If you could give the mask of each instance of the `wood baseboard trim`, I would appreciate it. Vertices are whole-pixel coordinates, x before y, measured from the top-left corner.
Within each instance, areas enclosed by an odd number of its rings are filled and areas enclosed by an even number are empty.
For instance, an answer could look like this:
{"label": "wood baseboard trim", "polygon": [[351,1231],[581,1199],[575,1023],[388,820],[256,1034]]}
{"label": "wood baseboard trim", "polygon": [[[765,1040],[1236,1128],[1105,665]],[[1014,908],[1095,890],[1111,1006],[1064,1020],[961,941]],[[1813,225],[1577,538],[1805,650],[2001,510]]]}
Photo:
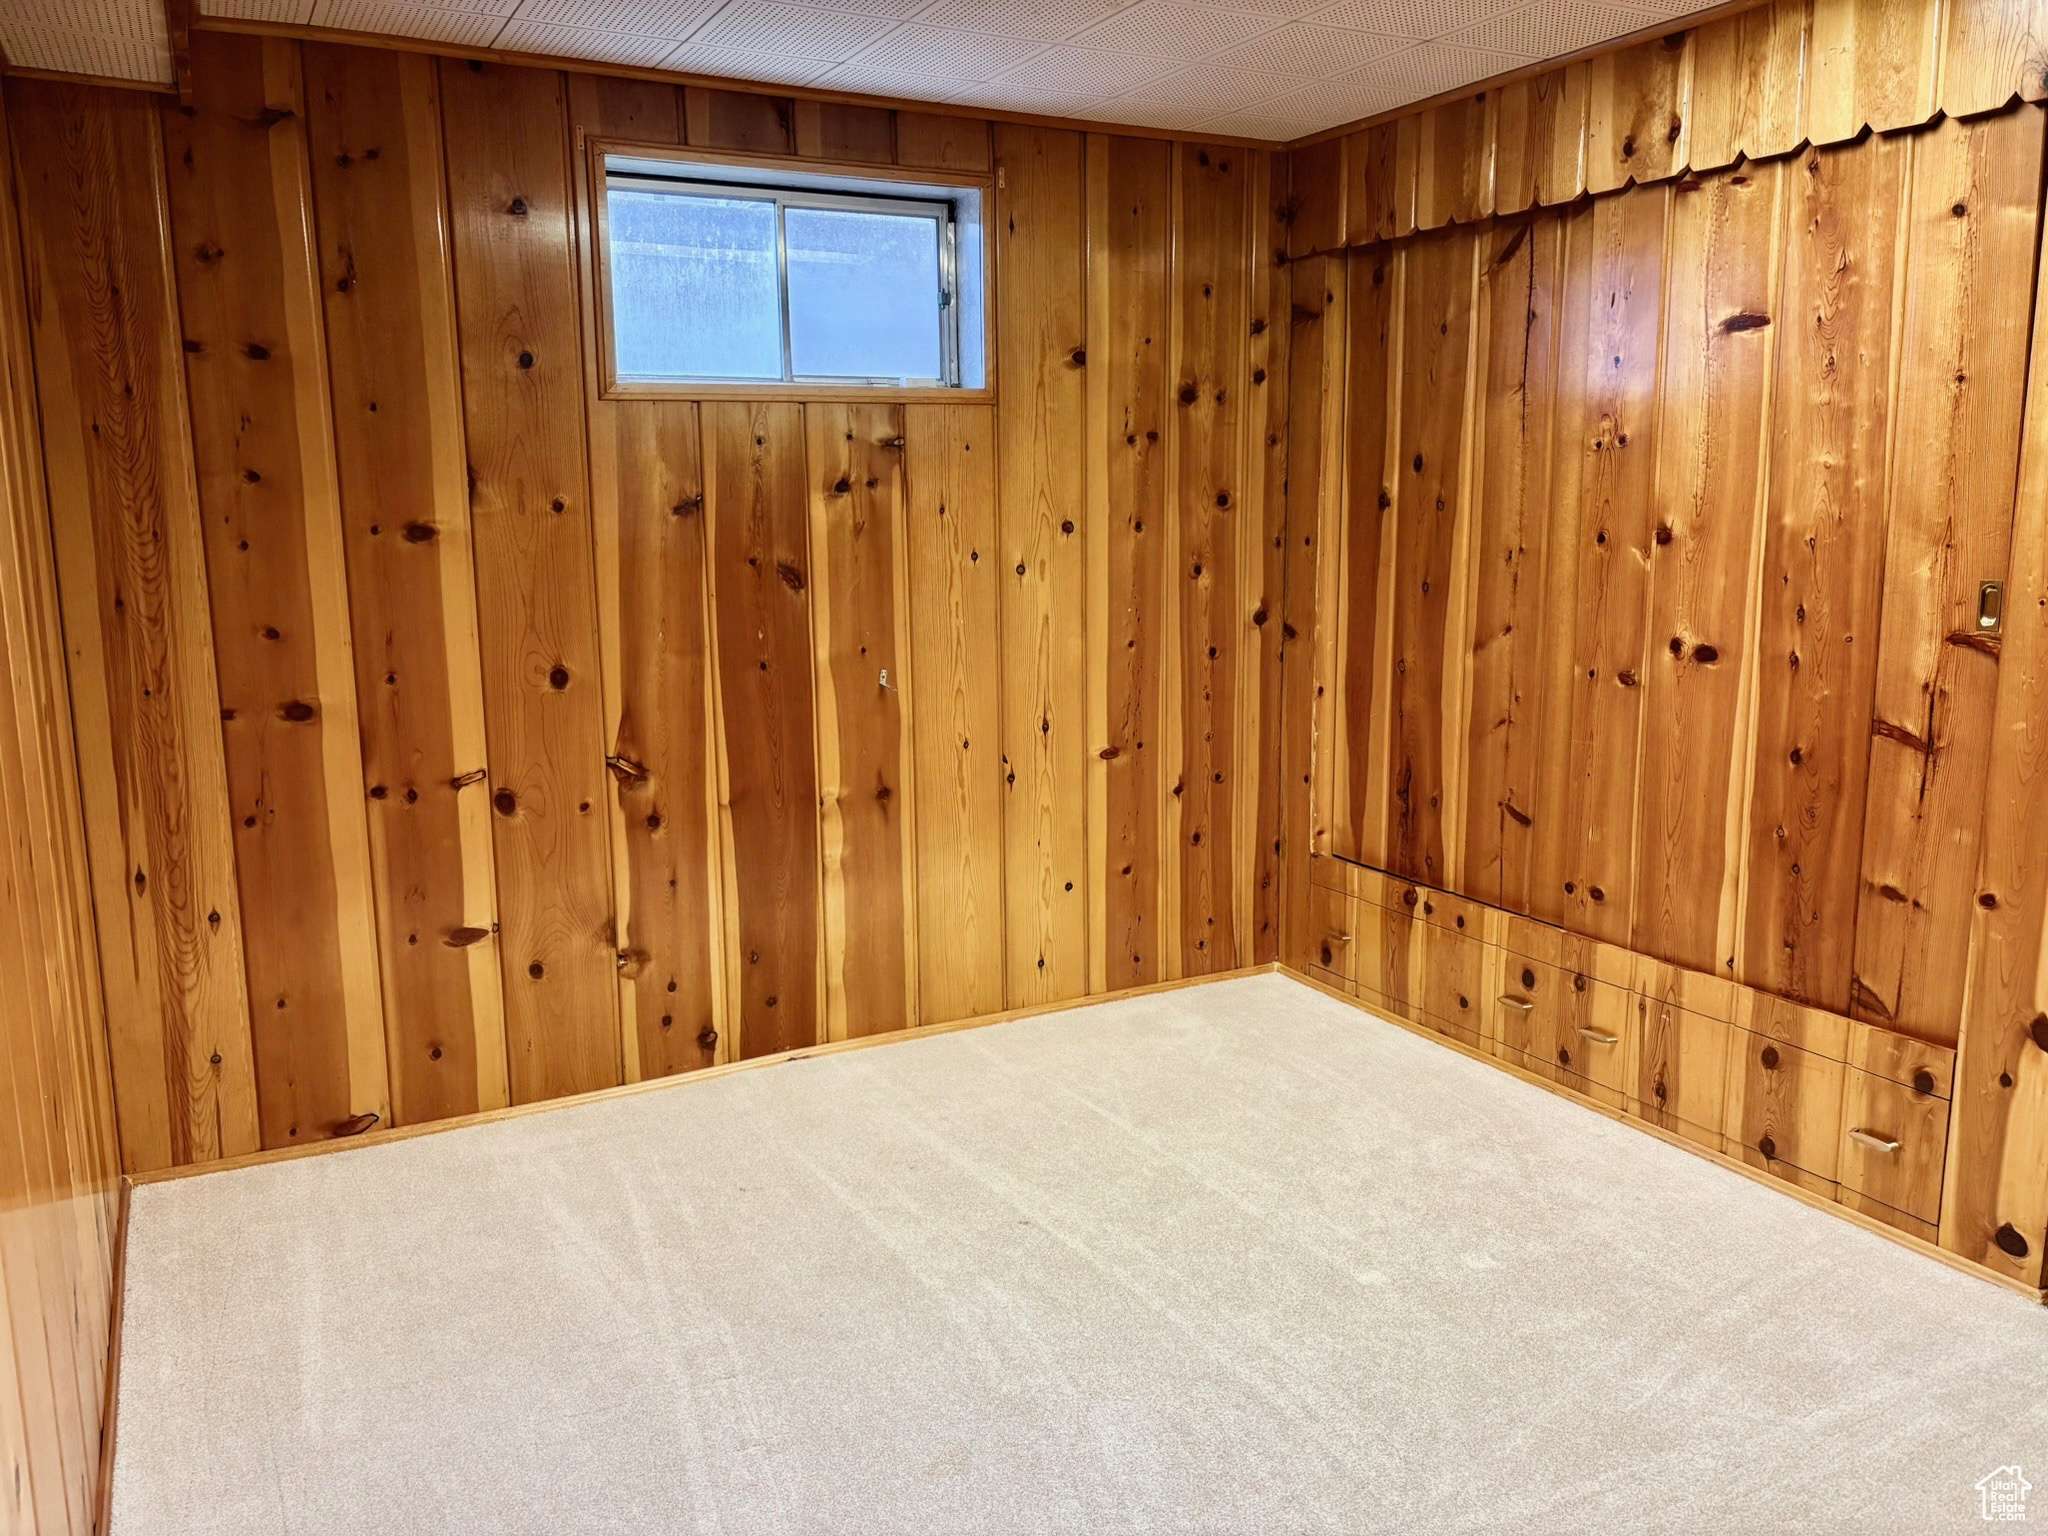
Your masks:
{"label": "wood baseboard trim", "polygon": [[2047,1306],[2048,1291],[2031,1287],[1849,1207],[1771,1175],[1748,1164],[1702,1146],[1483,1051],[1476,1050],[1423,1025],[1375,1011],[1359,999],[1282,962],[1276,970],[1360,1012],[1515,1077],[1658,1140],[1709,1161],[1762,1186],[1845,1221],[1974,1278],[1992,1283]]}
{"label": "wood baseboard trim", "polygon": [[334,1155],[498,1121],[661,1091],[679,1089],[737,1073],[1124,1000],[1160,994],[1213,982],[1269,974],[1283,970],[1277,961],[1210,974],[1114,990],[1090,996],[1045,1002],[955,1021],[871,1034],[583,1093],[313,1143],[264,1150],[211,1161],[137,1173],[126,1182],[132,1186],[150,1185],[296,1160],[303,1157]]}

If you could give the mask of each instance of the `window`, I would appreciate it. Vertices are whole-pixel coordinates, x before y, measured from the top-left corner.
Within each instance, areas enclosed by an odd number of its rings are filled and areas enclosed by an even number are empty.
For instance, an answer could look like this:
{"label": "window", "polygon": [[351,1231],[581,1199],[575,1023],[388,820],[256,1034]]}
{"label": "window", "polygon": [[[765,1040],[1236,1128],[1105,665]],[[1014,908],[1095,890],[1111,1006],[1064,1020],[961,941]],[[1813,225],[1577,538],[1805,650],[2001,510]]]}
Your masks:
{"label": "window", "polygon": [[836,176],[801,176],[751,167],[688,164],[610,156],[606,162],[606,217],[614,375],[622,383],[846,385],[884,387],[980,387],[983,382],[980,189]]}

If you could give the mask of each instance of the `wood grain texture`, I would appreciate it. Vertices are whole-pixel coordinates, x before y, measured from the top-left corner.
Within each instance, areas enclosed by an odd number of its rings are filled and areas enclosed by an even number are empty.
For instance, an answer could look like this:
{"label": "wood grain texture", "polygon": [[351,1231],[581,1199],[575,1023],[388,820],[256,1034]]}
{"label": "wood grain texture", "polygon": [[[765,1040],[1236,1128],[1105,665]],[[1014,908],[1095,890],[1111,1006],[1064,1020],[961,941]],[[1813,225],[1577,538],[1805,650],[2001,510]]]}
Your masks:
{"label": "wood grain texture", "polygon": [[1569,697],[1570,742],[1537,806],[1539,893],[1571,930],[1619,943],[1629,934],[1650,554],[1654,541],[1662,287],[1670,196],[1664,189],[1638,189],[1623,197],[1601,200],[1568,222],[1557,419],[1560,445],[1555,463],[1558,548],[1575,543],[1573,588],[1553,584],[1546,621],[1555,636],[1571,633],[1569,689],[1552,698]]}
{"label": "wood grain texture", "polygon": [[2003,108],[2015,98],[2036,102],[2048,97],[2048,9],[2037,0],[1953,0],[1943,8],[1939,105],[1950,117],[1968,117]]}
{"label": "wood grain texture", "polygon": [[770,154],[788,154],[795,150],[793,132],[794,104],[790,99],[753,92],[733,91],[697,86],[682,87],[687,141],[691,147]]}
{"label": "wood grain texture", "polygon": [[999,647],[995,412],[988,407],[916,406],[905,407],[906,547],[910,594],[911,674],[916,680],[912,732],[917,803],[916,848],[918,1007],[922,1022],[937,1024],[999,1011],[1004,1005],[1004,783],[996,677]]}
{"label": "wood grain texture", "polygon": [[616,686],[616,705],[608,713],[621,897],[621,1006],[636,1047],[637,1077],[649,1078],[706,1066],[730,1058],[719,894],[722,890],[716,822],[717,765],[710,658],[710,583],[697,406],[689,402],[607,401],[605,447],[613,462],[596,505],[601,625],[608,692]]}
{"label": "wood grain texture", "polygon": [[1495,119],[1494,209],[1499,214],[1519,213],[1536,206],[1553,206],[1569,202],[1587,188],[1586,142],[1592,73],[1590,63],[1578,63],[1506,85],[1498,91]]}
{"label": "wood grain texture", "polygon": [[2028,305],[2038,234],[2044,113],[2032,106],[1972,123],[1949,121],[1914,137],[1905,238],[1905,293],[1894,394],[1893,460],[1887,495],[1886,538],[1850,1008],[1855,1016],[1950,1046],[1959,1037],[1966,971],[1954,958],[1967,952],[1980,847],[1979,832],[1997,686],[1998,657],[1978,625],[1981,586],[2006,580],[2027,372]]}
{"label": "wood grain texture", "polygon": [[1539,216],[1481,234],[1474,391],[1472,596],[1462,871],[1453,871],[1457,888],[1518,910],[1527,908],[1543,675],[1540,665],[1547,637],[1543,616],[1556,436],[1552,420],[1559,362],[1557,337],[1564,224],[1555,216]]}
{"label": "wood grain texture", "polygon": [[702,405],[705,514],[711,534],[714,626],[736,918],[740,1016],[734,1057],[754,1057],[820,1042],[823,1036],[819,775],[815,742],[808,486],[803,406],[717,402]]}
{"label": "wood grain texture", "polygon": [[1449,234],[1406,248],[1399,306],[1398,405],[1389,409],[1393,430],[1389,548],[1381,556],[1392,568],[1382,586],[1390,600],[1386,710],[1375,712],[1375,728],[1384,720],[1386,793],[1383,844],[1386,868],[1410,878],[1443,885],[1449,866],[1446,803],[1455,797],[1447,756],[1462,756],[1462,740],[1451,748],[1446,731],[1463,713],[1446,693],[1461,669],[1450,658],[1467,647],[1453,628],[1453,583],[1460,521],[1466,518],[1467,461],[1464,428],[1470,387],[1478,242],[1465,234]]}
{"label": "wood grain texture", "polygon": [[1245,636],[1247,688],[1255,717],[1240,742],[1241,856],[1249,863],[1250,899],[1249,962],[1266,963],[1278,959],[1286,877],[1283,827],[1285,696],[1282,617],[1288,561],[1288,434],[1291,290],[1288,275],[1279,260],[1287,231],[1279,213],[1286,186],[1286,157],[1268,152],[1260,155],[1251,192],[1250,281],[1247,364],[1247,414],[1241,426],[1247,446],[1244,580],[1239,602]]}
{"label": "wood grain texture", "polygon": [[1386,741],[1369,728],[1384,708],[1381,630],[1391,622],[1390,561],[1394,533],[1397,443],[1391,433],[1400,409],[1401,280],[1406,269],[1395,250],[1383,248],[1346,261],[1340,271],[1347,286],[1348,351],[1335,354],[1345,368],[1347,413],[1341,430],[1329,433],[1342,451],[1341,469],[1325,488],[1337,510],[1331,559],[1342,562],[1326,626],[1332,658],[1328,701],[1333,717],[1351,728],[1326,730],[1319,736],[1329,769],[1321,781],[1328,799],[1328,849],[1339,856],[1376,864],[1385,864]]}
{"label": "wood grain texture", "polygon": [[1866,126],[1883,133],[1927,121],[1936,108],[1941,5],[1935,0],[1898,0],[1885,4],[1868,4],[1861,0],[1813,0],[1808,51],[1807,136],[1816,147],[1852,141]]}
{"label": "wood grain texture", "polygon": [[1686,134],[1691,33],[1674,34],[1596,56],[1589,65],[1586,189],[1597,194],[1612,191],[1632,182],[1639,187],[1668,178],[1687,166],[1689,154]]}
{"label": "wood grain texture", "polygon": [[805,468],[809,478],[814,664],[823,891],[824,1029],[832,1040],[911,1027],[917,1022],[914,929],[917,913],[910,883],[914,802],[908,701],[915,687],[908,661],[903,407],[807,403]]}
{"label": "wood grain texture", "polygon": [[794,151],[799,157],[834,161],[888,164],[895,160],[896,146],[895,114],[887,108],[799,99],[793,105]]}
{"label": "wood grain texture", "polygon": [[1774,354],[1777,348],[1785,183],[1780,165],[1764,164],[1736,174],[1679,183],[1674,194],[1664,296],[1654,527],[1648,550],[1648,637],[1642,653],[1642,773],[1634,837],[1637,863],[1629,941],[1635,950],[1705,973],[1731,965],[1742,869],[1740,803],[1747,758],[1752,622],[1758,591]]}
{"label": "wood grain texture", "polygon": [[569,145],[561,76],[534,70],[443,62],[441,77],[488,742],[511,1100],[518,1103],[611,1085],[622,1075],[596,614],[577,292],[571,234]]}
{"label": "wood grain texture", "polygon": [[1085,210],[1082,136],[1064,131],[1004,125],[996,130],[995,154],[1005,185],[997,237],[998,372],[1007,405],[999,414],[998,534],[1003,572],[1001,678],[1006,837],[1007,1000],[1010,1006],[1085,994],[1088,985],[1087,872],[1086,646],[1082,458],[1076,451],[1085,433]]}
{"label": "wood grain texture", "polygon": [[1100,543],[1102,643],[1092,654],[1103,668],[1103,718],[1090,772],[1101,780],[1101,820],[1094,857],[1105,894],[1100,942],[1105,986],[1143,985],[1175,974],[1179,935],[1166,931],[1170,869],[1167,807],[1177,750],[1165,737],[1170,563],[1175,551],[1171,422],[1186,408],[1173,403],[1174,247],[1173,145],[1162,141],[1105,137],[1091,159],[1089,413],[1100,422],[1100,470],[1091,479],[1090,555]]}
{"label": "wood grain texture", "polygon": [[990,124],[977,119],[941,114],[900,111],[896,112],[896,164],[908,168],[925,168],[965,172],[987,171],[992,163]]}
{"label": "wood grain texture", "polygon": [[1414,165],[1413,227],[1435,230],[1448,222],[1468,223],[1494,212],[1496,97],[1483,94],[1434,107],[1418,116]]}
{"label": "wood grain texture", "polygon": [[[407,1124],[502,1106],[507,1097],[503,1010],[487,785],[481,673],[436,70],[429,59],[379,50],[307,45],[304,59],[312,185],[360,733],[359,792],[367,805],[393,1123]],[[416,347],[391,346],[393,336],[417,337]]]}
{"label": "wood grain texture", "polygon": [[2041,386],[2048,359],[2048,292],[2036,284],[2030,363],[2032,380],[2026,399],[1991,747],[1983,796],[1982,848],[1972,916],[1967,999],[1957,1063],[1940,1232],[1941,1247],[2032,1287],[2044,1283],[2043,1255],[2048,1249],[2048,845],[2039,830],[2048,816],[2048,393]]}
{"label": "wood grain texture", "polygon": [[33,290],[36,374],[70,665],[124,1164],[130,1172],[252,1151],[260,1142],[229,799],[221,742],[204,558],[167,249],[161,139],[155,102],[137,94],[17,80],[7,87],[28,280]]}
{"label": "wood grain texture", "polygon": [[0,1146],[0,1198],[9,1214],[0,1238],[0,1370],[10,1387],[0,1405],[0,1522],[11,1530],[86,1536],[95,1529],[118,1232],[120,1163],[78,779],[31,354],[30,324],[5,113],[0,110],[0,166],[8,186],[0,204],[0,612],[0,675],[7,683],[0,711],[0,990],[8,1000],[0,1041],[0,1095],[14,1131]]}
{"label": "wood grain texture", "polygon": [[1170,791],[1178,815],[1169,819],[1178,834],[1169,867],[1177,884],[1178,975],[1198,975],[1237,967],[1243,922],[1233,852],[1248,832],[1240,826],[1236,784],[1238,735],[1242,491],[1243,355],[1249,316],[1244,267],[1249,213],[1247,153],[1233,148],[1187,144],[1177,148],[1180,213],[1174,276],[1177,339],[1172,436],[1175,451],[1169,521],[1176,539],[1171,570],[1175,596],[1179,736]]}
{"label": "wood grain texture", "polygon": [[[597,328],[585,324],[583,336],[595,575],[610,792],[613,898],[617,915],[622,1068],[628,1081],[692,1070],[729,1059],[735,1036],[719,799],[719,749],[711,662],[709,574],[697,410],[689,401],[604,400],[600,385],[608,370]],[[674,146],[683,143],[683,94],[667,84],[578,75],[568,83],[576,206],[595,210],[588,142],[595,136]],[[586,315],[594,314],[599,272],[594,217],[578,217],[578,270]]]}
{"label": "wood grain texture", "polygon": [[1689,168],[1697,172],[1720,169],[1741,159],[1760,160],[1786,155],[1805,138],[1803,70],[1810,17],[1810,0],[1770,0],[1765,4],[1707,22],[1694,32],[1691,44],[1692,77],[1687,142]]}
{"label": "wood grain texture", "polygon": [[349,626],[322,307],[307,218],[311,195],[298,45],[280,40],[208,33],[195,40],[193,101],[163,108],[171,229],[205,550],[244,933],[262,1144],[272,1147],[352,1129],[355,1116],[390,1114]]}
{"label": "wood grain texture", "polygon": [[1880,606],[1895,323],[1894,286],[1908,149],[1902,141],[1872,138],[1844,151],[1810,151],[1792,170],[1763,562],[1745,920],[1736,974],[1754,986],[1841,1011],[1848,1005]]}

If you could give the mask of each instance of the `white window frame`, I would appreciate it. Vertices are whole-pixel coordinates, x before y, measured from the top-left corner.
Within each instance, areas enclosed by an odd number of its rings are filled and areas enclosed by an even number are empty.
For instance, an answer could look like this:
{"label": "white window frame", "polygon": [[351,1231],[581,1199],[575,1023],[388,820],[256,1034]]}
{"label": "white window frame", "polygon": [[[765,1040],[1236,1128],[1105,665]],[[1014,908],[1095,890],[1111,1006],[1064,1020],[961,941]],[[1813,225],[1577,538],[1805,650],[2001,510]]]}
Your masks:
{"label": "white window frame", "polygon": [[[957,390],[961,387],[960,284],[960,241],[958,211],[953,201],[881,190],[871,193],[708,178],[680,165],[672,176],[641,169],[606,168],[604,190],[607,200],[613,190],[774,203],[776,210],[776,245],[782,372],[778,377],[624,373],[617,370],[616,333],[607,338],[613,355],[607,360],[617,382],[624,386],[705,387],[815,386],[829,388],[916,389],[921,388]],[[871,213],[928,218],[936,222],[939,265],[939,327],[943,375],[935,378],[799,374],[794,369],[786,218],[789,208]],[[604,252],[607,287],[615,287],[609,241]],[[877,180],[878,190],[890,184]]]}

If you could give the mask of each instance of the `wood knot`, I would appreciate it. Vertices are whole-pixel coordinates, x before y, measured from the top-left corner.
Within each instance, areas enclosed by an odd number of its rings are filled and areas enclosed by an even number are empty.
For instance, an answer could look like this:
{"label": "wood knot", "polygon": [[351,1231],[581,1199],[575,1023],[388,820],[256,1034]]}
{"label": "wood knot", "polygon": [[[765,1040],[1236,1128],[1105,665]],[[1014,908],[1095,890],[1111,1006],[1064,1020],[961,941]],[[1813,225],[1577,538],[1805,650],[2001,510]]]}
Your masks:
{"label": "wood knot", "polygon": [[792,563],[785,561],[778,561],[776,567],[778,575],[784,585],[794,592],[803,593],[806,585],[803,573]]}
{"label": "wood knot", "polygon": [[1936,1085],[1935,1080],[1931,1072],[1924,1068],[1918,1070],[1914,1073],[1912,1086],[1916,1092],[1925,1095],[1933,1095]]}
{"label": "wood knot", "polygon": [[2029,1027],[2029,1034],[2034,1044],[2044,1052],[2048,1052],[2048,1014],[2037,1014]]}
{"label": "wood knot", "polygon": [[352,1115],[336,1123],[333,1129],[333,1135],[338,1138],[357,1136],[369,1130],[379,1123],[380,1117],[377,1113],[367,1111]]}
{"label": "wood knot", "polygon": [[279,712],[283,719],[296,723],[307,723],[315,718],[317,712],[313,704],[300,700],[294,700],[283,705]]}
{"label": "wood knot", "polygon": [[1764,1135],[1758,1141],[1758,1151],[1767,1159],[1775,1159],[1777,1154],[1774,1138],[1768,1135]]}
{"label": "wood knot", "polygon": [[1761,1050],[1759,1058],[1761,1065],[1768,1070],[1776,1070],[1780,1064],[1780,1054],[1774,1046],[1767,1045]]}
{"label": "wood knot", "polygon": [[401,529],[401,536],[406,542],[417,544],[432,542],[437,536],[437,530],[433,524],[421,522],[409,522]]}
{"label": "wood knot", "polygon": [[509,788],[500,788],[493,795],[492,804],[495,811],[502,816],[509,817],[515,814],[518,808],[516,796]]}
{"label": "wood knot", "polygon": [[708,1025],[699,1032],[696,1038],[700,1048],[707,1052],[715,1050],[719,1038],[718,1031]]}
{"label": "wood knot", "polygon": [[489,936],[489,930],[483,927],[471,926],[462,926],[453,929],[445,936],[444,943],[447,947],[460,949],[469,947],[481,941]]}
{"label": "wood knot", "polygon": [[2001,1251],[2010,1257],[2022,1260],[2028,1256],[2030,1249],[2027,1239],[2008,1222],[2000,1226],[1994,1235],[1994,1242]]}

